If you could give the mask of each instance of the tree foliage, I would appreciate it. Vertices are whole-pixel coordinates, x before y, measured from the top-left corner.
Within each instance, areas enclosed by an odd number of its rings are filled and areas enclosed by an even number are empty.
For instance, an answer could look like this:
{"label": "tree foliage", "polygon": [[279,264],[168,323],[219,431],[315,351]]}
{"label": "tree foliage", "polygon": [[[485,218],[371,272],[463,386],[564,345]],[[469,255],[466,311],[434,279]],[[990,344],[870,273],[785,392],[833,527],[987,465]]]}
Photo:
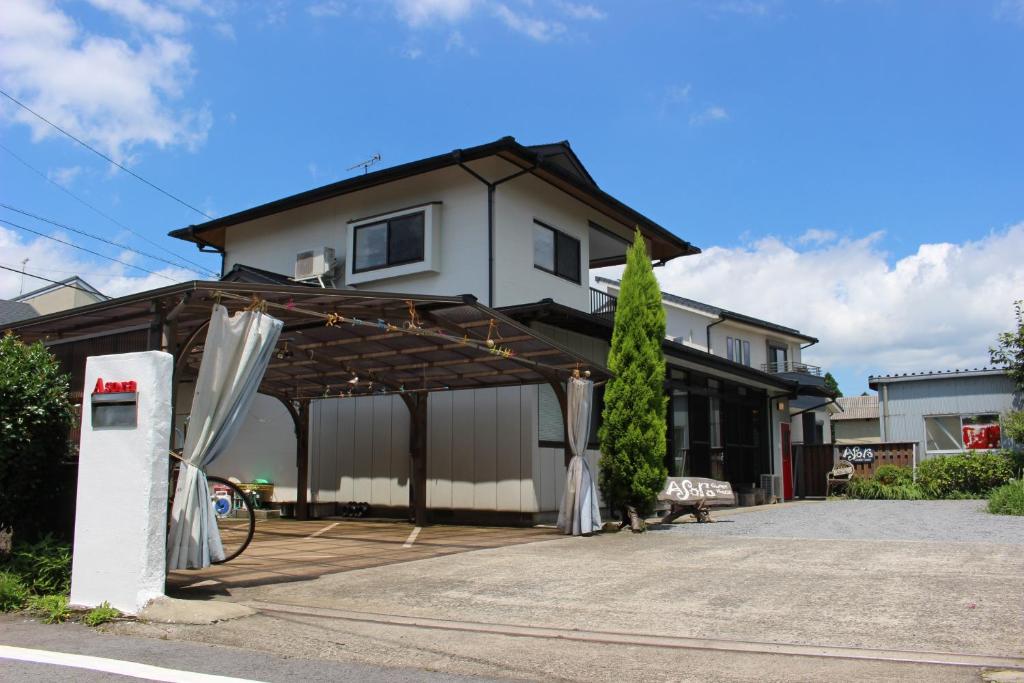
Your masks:
{"label": "tree foliage", "polygon": [[824,385],[829,390],[837,397],[842,397],[843,395],[836,379],[832,376],[830,372],[826,372],[824,378]]}
{"label": "tree foliage", "polygon": [[664,459],[666,450],[666,397],[664,389],[665,367],[662,344],[665,337],[666,321],[659,288],[643,239],[638,231],[628,253],[617,304],[608,366],[615,376],[607,384],[599,437],[601,445],[600,484],[605,500],[622,507],[631,506],[641,513],[650,512],[667,475]]}
{"label": "tree foliage", "polygon": [[0,530],[13,529],[16,539],[33,540],[46,532],[53,505],[63,493],[60,489],[60,463],[67,453],[67,438],[72,419],[68,379],[56,360],[40,342],[27,346],[9,334],[0,338]]}
{"label": "tree foliage", "polygon": [[994,365],[1008,369],[1008,373],[1015,383],[1019,391],[1024,392],[1024,300],[1017,300],[1014,306],[1015,310],[1016,330],[998,334],[997,346],[989,349],[990,360]]}

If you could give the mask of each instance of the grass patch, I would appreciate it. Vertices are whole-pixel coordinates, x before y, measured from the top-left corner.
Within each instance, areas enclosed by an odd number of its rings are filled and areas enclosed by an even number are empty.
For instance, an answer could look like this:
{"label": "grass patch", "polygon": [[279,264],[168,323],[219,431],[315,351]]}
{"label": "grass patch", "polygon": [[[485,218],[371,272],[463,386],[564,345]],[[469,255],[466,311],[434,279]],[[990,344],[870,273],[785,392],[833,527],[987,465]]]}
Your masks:
{"label": "grass patch", "polygon": [[849,483],[846,490],[846,494],[850,498],[874,500],[923,500],[928,498],[924,491],[918,486],[913,483],[896,483],[888,484],[874,478],[867,479],[854,477]]}
{"label": "grass patch", "polygon": [[30,596],[30,592],[28,588],[17,574],[7,571],[2,571],[0,574],[0,612],[4,612],[18,610],[24,607]]}
{"label": "grass patch", "polygon": [[1024,478],[1021,479],[1012,481],[994,490],[990,495],[987,509],[992,514],[1024,516]]}
{"label": "grass patch", "polygon": [[16,544],[5,569],[19,575],[32,593],[36,595],[67,594],[70,589],[72,554],[70,545],[48,535],[33,543]]}
{"label": "grass patch", "polygon": [[40,616],[45,623],[60,623],[66,621],[71,615],[71,611],[68,604],[68,596],[61,594],[52,594],[30,597],[28,605],[30,610]]}
{"label": "grass patch", "polygon": [[119,610],[110,606],[105,600],[102,604],[92,609],[84,616],[83,621],[87,626],[94,627],[109,622],[121,616]]}

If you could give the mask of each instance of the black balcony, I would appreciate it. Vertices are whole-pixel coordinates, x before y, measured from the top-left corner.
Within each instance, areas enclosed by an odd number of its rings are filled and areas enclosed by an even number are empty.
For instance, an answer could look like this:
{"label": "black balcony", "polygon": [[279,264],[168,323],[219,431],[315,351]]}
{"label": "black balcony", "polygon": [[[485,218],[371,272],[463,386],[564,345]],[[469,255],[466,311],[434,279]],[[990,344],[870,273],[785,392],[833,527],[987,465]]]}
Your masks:
{"label": "black balcony", "polygon": [[821,367],[792,361],[783,361],[766,363],[761,365],[761,370],[771,374],[796,374],[807,375],[815,377],[822,377],[822,372]]}
{"label": "black balcony", "polygon": [[594,315],[608,319],[613,321],[617,304],[617,298],[602,291],[594,288],[590,288],[590,312]]}

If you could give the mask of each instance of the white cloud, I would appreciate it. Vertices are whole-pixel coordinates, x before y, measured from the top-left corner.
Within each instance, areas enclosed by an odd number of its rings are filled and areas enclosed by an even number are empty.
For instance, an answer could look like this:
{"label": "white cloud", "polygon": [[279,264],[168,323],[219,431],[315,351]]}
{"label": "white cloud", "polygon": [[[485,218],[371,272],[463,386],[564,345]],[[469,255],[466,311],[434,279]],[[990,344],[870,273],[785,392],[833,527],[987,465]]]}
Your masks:
{"label": "white cloud", "polygon": [[78,165],[69,167],[62,167],[51,170],[47,173],[47,177],[58,184],[68,188],[84,169]]}
{"label": "white cloud", "polygon": [[186,29],[187,24],[183,16],[158,6],[148,4],[142,0],[88,0],[90,4],[99,9],[115,14],[123,19],[148,31],[163,33],[181,33]]}
{"label": "white cloud", "polygon": [[713,11],[719,12],[751,16],[765,16],[769,14],[771,8],[768,2],[761,2],[753,0],[731,0],[724,2],[717,2],[712,4]]}
{"label": "white cloud", "polygon": [[[62,280],[76,273],[104,294],[115,297],[165,286],[177,282],[202,278],[187,269],[163,266],[157,262],[148,261],[138,264],[157,275],[150,274],[108,261],[93,258],[72,248],[41,237],[29,239],[19,231],[0,226],[0,265],[20,270],[22,259],[29,258],[25,267],[26,273],[35,273],[51,280]],[[8,299],[18,295],[22,286],[22,275],[0,268],[0,299]],[[25,276],[24,291],[29,291],[48,285],[46,281]],[[131,263],[136,262],[138,256],[130,252],[113,253],[109,256]],[[54,231],[54,236],[71,242],[74,236]]]}
{"label": "white cloud", "polygon": [[1014,22],[1024,24],[1024,0],[1001,0],[995,7],[994,14],[996,19]]}
{"label": "white cloud", "polygon": [[521,33],[539,42],[547,42],[566,32],[566,26],[560,22],[527,16],[516,12],[503,3],[497,3],[494,8],[495,14],[506,26],[514,31]]}
{"label": "white cloud", "polygon": [[[88,32],[59,9],[44,0],[0,3],[0,81],[5,89],[47,118],[119,160],[129,159],[136,147],[149,142],[159,147],[182,146],[193,150],[204,142],[213,120],[207,108],[176,107],[174,103],[182,98],[193,75],[190,44],[158,33],[139,38],[133,46],[124,40]],[[36,141],[57,134],[53,129],[14,105],[0,109],[4,117],[29,126]]]}
{"label": "white cloud", "polygon": [[607,13],[591,4],[587,4],[568,2],[559,2],[558,5],[566,15],[579,20],[602,20],[607,18]]}
{"label": "white cloud", "polygon": [[837,232],[812,228],[807,230],[797,238],[797,242],[801,244],[813,244],[818,245],[833,241],[837,239]]}
{"label": "white cloud", "polygon": [[1024,297],[1024,270],[1019,266],[1024,249],[1024,222],[972,242],[923,244],[913,253],[891,263],[879,246],[880,232],[857,239],[841,239],[802,249],[771,237],[737,248],[710,247],[702,254],[674,260],[655,271],[665,291],[796,328],[820,339],[820,343],[804,352],[804,360],[864,381],[868,374],[979,366],[989,363],[987,351],[997,333],[1012,328],[1012,301]]}
{"label": "white cloud", "polygon": [[403,49],[401,55],[407,59],[415,61],[419,59],[423,55],[423,51],[420,47],[410,46]]}
{"label": "white cloud", "polygon": [[676,85],[672,85],[666,88],[664,101],[668,104],[677,104],[685,102],[689,99],[690,93],[692,88],[691,84]]}
{"label": "white cloud", "polygon": [[690,125],[701,125],[717,121],[725,120],[729,117],[728,113],[722,106],[712,105],[697,113],[690,116]]}
{"label": "white cloud", "polygon": [[231,23],[223,21],[221,21],[214,23],[213,30],[218,34],[224,38],[231,41],[236,41],[236,36],[235,29]]}
{"label": "white cloud", "polygon": [[346,4],[337,0],[326,0],[321,2],[317,2],[307,7],[307,13],[316,18],[333,17],[337,17],[342,16],[346,9]]}
{"label": "white cloud", "polygon": [[439,20],[450,23],[455,23],[467,17],[471,12],[475,3],[474,0],[395,0],[395,6],[398,17],[404,22],[413,27],[419,27]]}

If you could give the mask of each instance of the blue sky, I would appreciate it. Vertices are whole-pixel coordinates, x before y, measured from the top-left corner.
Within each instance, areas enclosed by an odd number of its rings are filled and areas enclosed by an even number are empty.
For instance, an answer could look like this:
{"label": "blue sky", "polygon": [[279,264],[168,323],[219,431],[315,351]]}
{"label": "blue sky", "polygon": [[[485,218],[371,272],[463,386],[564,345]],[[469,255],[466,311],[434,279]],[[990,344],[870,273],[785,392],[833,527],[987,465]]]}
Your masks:
{"label": "blue sky", "polygon": [[[939,2],[758,0],[593,3],[534,0],[428,0],[256,3],[140,0],[53,2],[16,0],[0,8],[0,87],[210,215],[220,215],[348,176],[346,168],[378,152],[391,165],[510,135],[528,144],[568,139],[602,187],[707,251],[702,257],[680,259],[659,273],[667,290],[794,326],[823,340],[806,357],[835,370],[845,388],[860,390],[868,373],[982,364],[993,335],[1011,324],[1013,298],[1024,298],[1024,277],[1017,266],[1024,251],[1024,1]],[[28,118],[9,103],[0,103],[0,141],[20,158],[151,241],[210,269],[219,263],[163,236],[167,231],[202,219]],[[0,210],[0,217],[58,235],[161,274],[126,269],[0,224],[0,262],[56,278],[76,269],[100,288],[117,294],[191,275]],[[0,150],[0,201],[156,253],[157,247],[92,212]],[[20,277],[0,274],[0,297],[18,293]]]}

